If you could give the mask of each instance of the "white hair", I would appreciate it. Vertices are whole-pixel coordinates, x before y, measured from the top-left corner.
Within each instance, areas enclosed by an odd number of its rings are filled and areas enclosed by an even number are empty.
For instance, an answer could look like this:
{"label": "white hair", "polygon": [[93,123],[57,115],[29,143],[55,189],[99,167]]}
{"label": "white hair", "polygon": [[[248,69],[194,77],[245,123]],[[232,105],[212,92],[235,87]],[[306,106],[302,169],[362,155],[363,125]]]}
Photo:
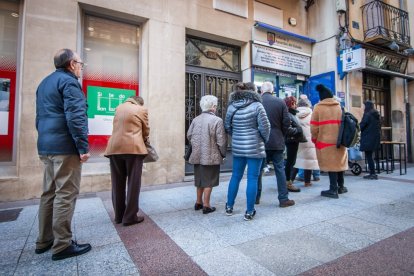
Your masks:
{"label": "white hair", "polygon": [[274,87],[272,83],[268,81],[265,82],[264,81],[261,87],[261,93],[265,93],[268,92],[273,93],[274,89]]}
{"label": "white hair", "polygon": [[202,97],[200,101],[200,106],[203,112],[212,110],[212,108],[218,104],[218,98],[212,95],[206,95]]}

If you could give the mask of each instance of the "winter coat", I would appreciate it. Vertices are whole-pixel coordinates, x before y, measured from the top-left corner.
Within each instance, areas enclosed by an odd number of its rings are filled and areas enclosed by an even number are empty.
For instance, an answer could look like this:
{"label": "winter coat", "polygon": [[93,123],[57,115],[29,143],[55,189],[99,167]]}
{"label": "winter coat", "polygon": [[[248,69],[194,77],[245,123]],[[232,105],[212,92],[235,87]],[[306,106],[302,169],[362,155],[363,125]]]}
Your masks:
{"label": "winter coat", "polygon": [[189,159],[189,164],[214,165],[218,165],[222,163],[226,153],[227,147],[226,134],[224,128],[223,120],[215,115],[214,113],[208,112],[204,112],[196,117],[192,122],[187,133],[187,137],[192,146],[192,152]]}
{"label": "winter coat", "polygon": [[312,109],[308,107],[298,107],[297,110],[298,110],[297,117],[302,128],[303,134],[306,138],[307,142],[299,143],[299,146],[295,166],[297,168],[313,170],[319,170],[318,160],[317,159],[315,145],[311,140],[311,136],[310,125],[312,113]]}
{"label": "winter coat", "polygon": [[348,163],[347,149],[341,145],[340,148],[336,148],[336,144],[342,119],[342,110],[338,101],[337,101],[332,98],[326,98],[318,103],[315,107],[311,117],[311,134],[312,140],[315,144],[319,166],[322,171],[329,172],[338,172],[348,170]]}
{"label": "winter coat", "polygon": [[380,115],[378,111],[374,109],[364,114],[360,124],[361,133],[360,146],[360,151],[376,151],[380,147],[381,133],[381,128]]}
{"label": "winter coat", "polygon": [[76,76],[72,73],[64,69],[58,69],[45,78],[40,84],[36,92],[36,127],[38,134],[37,146],[39,155],[59,155],[84,154],[89,152],[87,106],[85,96],[78,81]]}
{"label": "winter coat", "polygon": [[265,146],[267,150],[285,150],[285,136],[287,133],[290,126],[290,120],[287,107],[283,100],[274,96],[270,93],[264,93],[262,96],[262,103],[266,112],[271,127],[269,140],[267,142]]}
{"label": "winter coat", "polygon": [[113,125],[112,135],[109,139],[104,156],[123,154],[130,154],[145,155],[149,153],[144,142],[148,140],[150,131],[148,119],[148,111],[146,107],[140,105],[133,99],[129,98],[123,103],[119,105],[116,109]]}
{"label": "winter coat", "polygon": [[304,137],[302,128],[296,116],[297,110],[289,108],[289,112],[288,113],[290,121],[290,125],[286,134],[286,144],[298,143],[302,141],[306,137]]}
{"label": "winter coat", "polygon": [[232,154],[237,157],[258,158],[262,158],[266,157],[265,148],[265,142],[268,141],[270,133],[270,124],[263,106],[261,103],[261,98],[259,94],[253,91],[235,91],[230,96],[229,107],[228,107],[225,119],[225,126],[226,132],[232,136]]}

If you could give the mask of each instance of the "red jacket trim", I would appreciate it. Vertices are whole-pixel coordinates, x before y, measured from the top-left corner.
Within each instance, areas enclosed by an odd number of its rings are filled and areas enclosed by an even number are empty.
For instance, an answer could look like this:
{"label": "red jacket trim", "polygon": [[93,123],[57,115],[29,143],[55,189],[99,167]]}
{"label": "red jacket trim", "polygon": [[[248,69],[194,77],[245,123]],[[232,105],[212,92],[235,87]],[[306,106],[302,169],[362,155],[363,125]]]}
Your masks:
{"label": "red jacket trim", "polygon": [[341,120],[327,120],[323,121],[311,121],[310,124],[315,125],[319,125],[334,124],[341,124]]}

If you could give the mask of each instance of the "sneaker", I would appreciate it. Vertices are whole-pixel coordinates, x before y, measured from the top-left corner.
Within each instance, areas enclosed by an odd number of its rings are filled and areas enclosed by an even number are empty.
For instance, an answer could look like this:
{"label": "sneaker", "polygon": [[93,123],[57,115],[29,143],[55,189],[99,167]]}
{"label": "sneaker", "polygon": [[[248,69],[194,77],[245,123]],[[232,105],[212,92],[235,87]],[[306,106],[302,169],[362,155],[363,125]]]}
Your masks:
{"label": "sneaker", "polygon": [[268,174],[270,172],[269,168],[265,167],[263,170],[265,174]]}
{"label": "sneaker", "polygon": [[279,207],[283,208],[288,207],[295,205],[295,201],[293,200],[288,200],[290,199],[283,201],[280,202]]}
{"label": "sneaker", "polygon": [[247,221],[248,221],[252,220],[256,213],[256,210],[255,210],[251,213],[247,213],[247,210],[244,216],[244,220]]}
{"label": "sneaker", "polygon": [[229,216],[233,215],[233,208],[226,205],[225,210],[227,216]]}

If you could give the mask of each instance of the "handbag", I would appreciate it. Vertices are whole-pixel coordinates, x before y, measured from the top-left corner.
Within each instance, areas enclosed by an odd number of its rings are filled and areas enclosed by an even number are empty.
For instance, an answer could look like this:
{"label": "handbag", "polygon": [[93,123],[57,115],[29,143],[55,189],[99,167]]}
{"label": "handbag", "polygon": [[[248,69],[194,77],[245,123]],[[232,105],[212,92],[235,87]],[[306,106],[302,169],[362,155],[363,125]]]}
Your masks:
{"label": "handbag", "polygon": [[192,152],[192,146],[190,143],[186,149],[185,154],[184,156],[183,156],[185,160],[186,161],[188,162]]}
{"label": "handbag", "polygon": [[145,143],[148,153],[145,157],[143,161],[145,163],[154,162],[158,160],[159,158],[159,157],[154,147],[148,142],[146,143]]}

